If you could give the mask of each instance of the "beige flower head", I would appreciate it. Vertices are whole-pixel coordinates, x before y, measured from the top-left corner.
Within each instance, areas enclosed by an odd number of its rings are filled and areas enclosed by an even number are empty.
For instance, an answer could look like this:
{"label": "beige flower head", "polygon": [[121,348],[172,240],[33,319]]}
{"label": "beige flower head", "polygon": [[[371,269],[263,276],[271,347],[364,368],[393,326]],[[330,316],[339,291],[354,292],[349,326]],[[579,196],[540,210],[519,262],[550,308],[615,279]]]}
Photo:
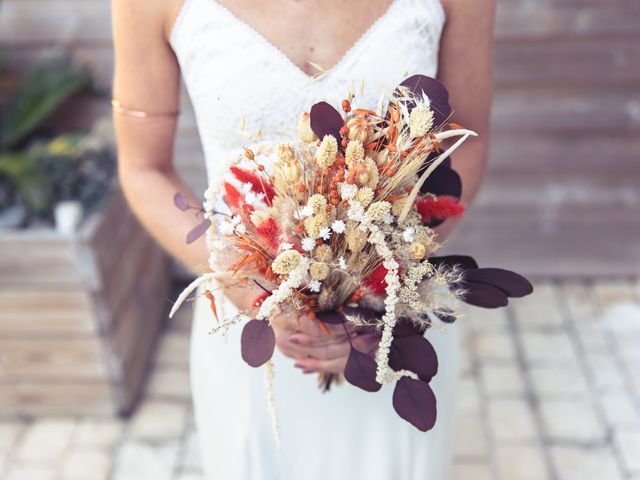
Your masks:
{"label": "beige flower head", "polygon": [[367,210],[366,214],[369,219],[373,222],[379,222],[390,212],[391,208],[391,203],[384,201],[378,201],[371,204]]}
{"label": "beige flower head", "polygon": [[313,263],[309,268],[309,272],[314,280],[321,280],[319,281],[325,280],[328,276],[330,272],[329,266],[324,263]]}
{"label": "beige flower head", "polygon": [[313,194],[308,200],[307,205],[312,209],[314,214],[317,214],[325,212],[325,208],[327,205],[327,199],[321,194]]}
{"label": "beige flower head", "polygon": [[271,267],[274,273],[281,275],[284,275],[288,274],[294,270],[300,265],[301,261],[301,255],[298,251],[294,250],[286,250],[278,255],[272,263]]}
{"label": "beige flower head", "polygon": [[310,143],[318,139],[317,137],[311,128],[310,121],[310,114],[306,111],[300,118],[297,125],[297,135],[302,141],[306,143]]}
{"label": "beige flower head", "polygon": [[338,151],[337,141],[335,137],[331,135],[325,135],[320,145],[316,155],[316,162],[318,166],[323,169],[328,168],[335,162]]}
{"label": "beige flower head", "polygon": [[406,203],[408,197],[404,197],[394,201],[392,207],[392,214],[397,217],[400,215]]}
{"label": "beige flower head", "polygon": [[359,202],[363,207],[367,207],[373,200],[374,196],[374,192],[371,188],[367,187],[362,187],[364,188],[360,188],[355,196],[355,200]]}
{"label": "beige flower head", "polygon": [[417,242],[413,242],[409,247],[409,255],[412,260],[417,261],[422,259],[425,257],[427,250],[425,245],[421,243]]}
{"label": "beige flower head", "polygon": [[315,252],[315,257],[317,261],[324,262],[331,262],[333,259],[333,254],[331,248],[326,244],[321,244],[316,247]]}
{"label": "beige flower head", "polygon": [[329,226],[330,222],[329,216],[323,212],[318,214],[304,220],[304,224],[305,230],[310,237],[314,239],[320,237],[320,230]]}
{"label": "beige flower head", "polygon": [[348,248],[351,252],[358,252],[366,245],[368,236],[366,231],[360,229],[354,224],[350,223],[347,228],[346,235],[347,244]]}
{"label": "beige flower head", "polygon": [[363,145],[360,141],[356,140],[351,140],[347,145],[345,152],[345,161],[348,167],[355,163],[360,162],[364,160],[365,154]]}
{"label": "beige flower head", "polygon": [[356,140],[360,142],[364,145],[368,142],[373,133],[373,126],[371,120],[367,116],[361,115],[357,115],[348,120],[346,125],[349,130],[348,135],[349,140]]}
{"label": "beige flower head", "polygon": [[434,122],[434,118],[433,113],[430,108],[426,103],[421,103],[414,107],[410,114],[408,123],[411,137],[414,138],[424,136],[433,128]]}

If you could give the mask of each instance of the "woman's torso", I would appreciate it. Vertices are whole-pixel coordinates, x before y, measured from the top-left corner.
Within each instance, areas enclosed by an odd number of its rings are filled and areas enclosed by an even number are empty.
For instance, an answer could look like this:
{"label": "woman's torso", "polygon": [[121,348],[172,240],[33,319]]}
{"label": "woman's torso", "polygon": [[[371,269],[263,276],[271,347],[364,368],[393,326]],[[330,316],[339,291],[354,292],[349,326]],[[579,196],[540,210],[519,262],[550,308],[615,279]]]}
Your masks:
{"label": "woman's torso", "polygon": [[384,5],[376,2],[376,10],[381,12],[329,70],[319,79],[315,80],[278,47],[228,8],[213,0],[185,0],[171,34],[171,44],[177,56],[185,84],[193,105],[206,159],[209,180],[216,176],[223,159],[252,141],[251,135],[261,131],[266,138],[291,136],[300,115],[318,100],[325,100],[337,105],[352,90],[356,95],[354,103],[361,106],[375,107],[380,94],[393,88],[407,75],[417,73],[433,76],[437,75],[439,42],[445,20],[444,10],[439,0],[393,0],[385,10]]}

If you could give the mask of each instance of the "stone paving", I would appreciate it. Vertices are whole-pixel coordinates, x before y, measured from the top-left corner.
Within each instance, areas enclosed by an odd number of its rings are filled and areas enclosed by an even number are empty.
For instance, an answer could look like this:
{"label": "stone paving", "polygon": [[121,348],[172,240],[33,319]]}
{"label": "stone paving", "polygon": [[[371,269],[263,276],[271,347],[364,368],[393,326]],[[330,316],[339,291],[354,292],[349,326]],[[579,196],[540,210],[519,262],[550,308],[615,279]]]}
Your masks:
{"label": "stone paving", "polygon": [[[499,312],[473,309],[463,321],[463,367],[460,388],[454,480],[640,480],[640,284],[636,281],[590,283],[547,282],[538,284],[535,295]],[[186,308],[163,335],[142,404],[129,420],[85,418],[0,419],[0,480],[202,480],[199,449],[195,435],[188,377],[189,313]]]}

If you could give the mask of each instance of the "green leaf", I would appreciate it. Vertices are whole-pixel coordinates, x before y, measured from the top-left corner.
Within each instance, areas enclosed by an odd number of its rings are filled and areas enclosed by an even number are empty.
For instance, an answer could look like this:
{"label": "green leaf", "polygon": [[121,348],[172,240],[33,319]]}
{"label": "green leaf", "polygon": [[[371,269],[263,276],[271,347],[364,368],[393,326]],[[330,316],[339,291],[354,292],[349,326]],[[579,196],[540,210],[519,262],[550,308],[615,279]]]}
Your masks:
{"label": "green leaf", "polygon": [[25,139],[53,112],[70,97],[91,86],[92,82],[89,72],[83,68],[69,69],[65,62],[57,61],[36,68],[26,75],[23,81],[11,98],[3,115],[0,132],[0,148],[9,149]]}
{"label": "green leaf", "polygon": [[50,189],[46,178],[40,169],[37,162],[37,158],[27,153],[8,154],[0,155],[0,176],[4,176],[15,186],[26,205],[33,211],[37,213],[46,212],[50,204]]}

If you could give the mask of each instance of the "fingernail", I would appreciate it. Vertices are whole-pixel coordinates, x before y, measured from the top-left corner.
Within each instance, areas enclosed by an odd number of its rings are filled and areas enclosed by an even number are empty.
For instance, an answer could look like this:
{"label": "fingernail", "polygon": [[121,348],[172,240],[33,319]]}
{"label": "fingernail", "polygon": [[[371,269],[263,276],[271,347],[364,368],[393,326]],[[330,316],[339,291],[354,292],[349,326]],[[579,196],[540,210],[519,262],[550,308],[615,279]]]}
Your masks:
{"label": "fingernail", "polygon": [[307,368],[306,364],[302,362],[296,362],[294,365],[295,368],[303,369]]}
{"label": "fingernail", "polygon": [[289,339],[290,343],[295,344],[293,345],[298,345],[300,344],[300,340],[294,337],[293,337]]}

